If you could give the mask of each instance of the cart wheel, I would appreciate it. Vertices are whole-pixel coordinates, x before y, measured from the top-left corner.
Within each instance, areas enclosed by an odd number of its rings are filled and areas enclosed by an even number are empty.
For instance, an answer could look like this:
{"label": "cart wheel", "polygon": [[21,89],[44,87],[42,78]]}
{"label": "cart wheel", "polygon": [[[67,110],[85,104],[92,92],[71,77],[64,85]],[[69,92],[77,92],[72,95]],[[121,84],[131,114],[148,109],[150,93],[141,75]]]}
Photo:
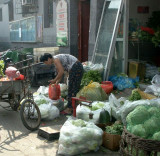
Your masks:
{"label": "cart wheel", "polygon": [[26,99],[22,102],[20,112],[21,119],[23,123],[26,128],[32,131],[37,130],[40,125],[41,120],[41,116],[40,111],[38,107],[34,101],[30,99]]}

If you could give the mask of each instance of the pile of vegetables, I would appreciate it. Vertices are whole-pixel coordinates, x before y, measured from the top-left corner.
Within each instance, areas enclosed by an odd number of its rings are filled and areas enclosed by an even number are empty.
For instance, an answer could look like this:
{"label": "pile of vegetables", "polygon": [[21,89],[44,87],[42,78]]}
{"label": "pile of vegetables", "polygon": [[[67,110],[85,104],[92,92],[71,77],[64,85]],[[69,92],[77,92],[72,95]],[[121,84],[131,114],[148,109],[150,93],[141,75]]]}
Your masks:
{"label": "pile of vegetables", "polygon": [[119,135],[121,135],[123,131],[123,124],[121,122],[117,121],[112,125],[111,126],[107,126],[105,131],[110,134]]}
{"label": "pile of vegetables", "polygon": [[2,60],[0,60],[0,76],[4,77],[2,76],[4,76],[3,70],[4,68],[4,61]]}
{"label": "pile of vegetables", "polygon": [[143,106],[137,106],[133,111],[128,114],[126,119],[127,123],[127,130],[133,134],[137,136],[139,136],[143,138],[148,139],[159,140],[160,142],[160,109],[159,107],[151,106],[141,105]]}
{"label": "pile of vegetables", "polygon": [[88,85],[91,81],[101,83],[102,81],[102,77],[101,73],[97,70],[91,70],[89,71],[84,73],[81,81],[81,88],[83,88],[83,87]]}
{"label": "pile of vegetables", "polygon": [[136,101],[141,99],[141,95],[139,93],[137,89],[133,90],[132,89],[132,93],[129,97],[128,100],[131,101]]}
{"label": "pile of vegetables", "polygon": [[96,101],[104,101],[108,99],[106,98],[108,98],[106,93],[105,92],[102,88],[100,84],[97,82],[91,82],[90,84],[84,87],[77,93],[76,97],[78,98],[83,97],[87,99],[85,100]]}

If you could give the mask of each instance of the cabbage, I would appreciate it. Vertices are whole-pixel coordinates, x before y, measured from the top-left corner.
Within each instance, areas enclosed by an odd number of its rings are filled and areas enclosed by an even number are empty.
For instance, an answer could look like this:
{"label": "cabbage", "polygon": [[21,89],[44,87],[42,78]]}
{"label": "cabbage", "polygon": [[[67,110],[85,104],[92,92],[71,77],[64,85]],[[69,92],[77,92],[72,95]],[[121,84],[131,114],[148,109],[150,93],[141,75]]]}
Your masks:
{"label": "cabbage", "polygon": [[[126,119],[127,123],[127,130],[132,133],[138,136],[148,139],[156,139],[156,137],[155,136],[159,134],[156,133],[160,131],[160,111],[159,107],[149,106],[137,106],[133,111],[129,113]],[[155,133],[156,135],[154,136]],[[158,139],[158,136],[157,137]]]}
{"label": "cabbage", "polygon": [[79,119],[78,120],[74,120],[72,121],[72,125],[76,126],[77,127],[86,127],[86,124],[83,120]]}
{"label": "cabbage", "polygon": [[160,131],[158,132],[157,132],[153,135],[153,139],[156,140],[160,141]]}
{"label": "cabbage", "polygon": [[149,112],[148,112],[146,107],[144,106],[137,106],[133,111],[128,114],[126,120],[128,124],[132,125],[143,124],[147,119],[148,121],[148,119],[150,116]]}
{"label": "cabbage", "polygon": [[147,137],[147,133],[146,133],[145,129],[142,124],[138,124],[140,125],[136,125],[132,127],[131,132],[132,133],[137,136],[139,136],[143,138],[146,138]]}
{"label": "cabbage", "polygon": [[148,109],[148,113],[149,112],[151,116],[153,115],[160,118],[160,108],[156,107],[151,107]]}
{"label": "cabbage", "polygon": [[152,136],[154,133],[160,130],[160,127],[158,123],[160,123],[158,118],[154,117],[150,118],[149,120],[145,121],[144,126],[144,127],[146,130],[147,134]]}
{"label": "cabbage", "polygon": [[92,111],[100,109],[104,107],[105,105],[105,104],[101,102],[97,102],[96,104],[92,106]]}

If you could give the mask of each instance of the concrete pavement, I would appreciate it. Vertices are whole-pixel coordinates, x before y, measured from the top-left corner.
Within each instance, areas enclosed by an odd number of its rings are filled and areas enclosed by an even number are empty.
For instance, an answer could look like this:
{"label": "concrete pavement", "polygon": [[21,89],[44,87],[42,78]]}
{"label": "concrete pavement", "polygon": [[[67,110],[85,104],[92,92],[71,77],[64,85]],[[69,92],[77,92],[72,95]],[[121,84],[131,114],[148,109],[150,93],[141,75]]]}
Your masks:
{"label": "concrete pavement", "polygon": [[[1,135],[0,144],[0,156],[58,156],[60,155],[56,154],[58,147],[58,140],[54,141],[48,141],[44,138],[41,137],[37,135],[37,131],[32,132],[26,129],[23,125],[20,116],[19,112],[12,111],[8,111],[0,107],[0,137]],[[106,149],[102,148],[100,150],[96,152],[91,152],[86,154],[82,154],[79,156],[111,156],[109,155],[115,156],[119,156],[118,152],[112,152]],[[60,116],[60,117],[52,121],[42,121],[41,123],[41,127],[46,126],[50,126],[63,124],[66,120],[67,118],[64,116]],[[0,105],[6,106],[9,104],[1,102],[0,101]]]}

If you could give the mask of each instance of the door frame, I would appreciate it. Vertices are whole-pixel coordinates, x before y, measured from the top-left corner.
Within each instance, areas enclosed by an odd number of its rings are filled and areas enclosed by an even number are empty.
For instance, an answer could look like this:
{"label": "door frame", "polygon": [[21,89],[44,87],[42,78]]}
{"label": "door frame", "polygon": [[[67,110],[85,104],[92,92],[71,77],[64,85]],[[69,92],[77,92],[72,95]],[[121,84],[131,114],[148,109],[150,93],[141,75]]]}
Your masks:
{"label": "door frame", "polygon": [[[82,8],[82,3],[85,2],[89,1],[90,3],[90,0],[79,0],[78,7],[78,58],[81,62],[83,58],[82,45],[82,38],[83,40],[82,35],[82,10],[81,12]],[[89,30],[88,32],[88,48],[89,46]],[[89,22],[90,24],[90,21]]]}

